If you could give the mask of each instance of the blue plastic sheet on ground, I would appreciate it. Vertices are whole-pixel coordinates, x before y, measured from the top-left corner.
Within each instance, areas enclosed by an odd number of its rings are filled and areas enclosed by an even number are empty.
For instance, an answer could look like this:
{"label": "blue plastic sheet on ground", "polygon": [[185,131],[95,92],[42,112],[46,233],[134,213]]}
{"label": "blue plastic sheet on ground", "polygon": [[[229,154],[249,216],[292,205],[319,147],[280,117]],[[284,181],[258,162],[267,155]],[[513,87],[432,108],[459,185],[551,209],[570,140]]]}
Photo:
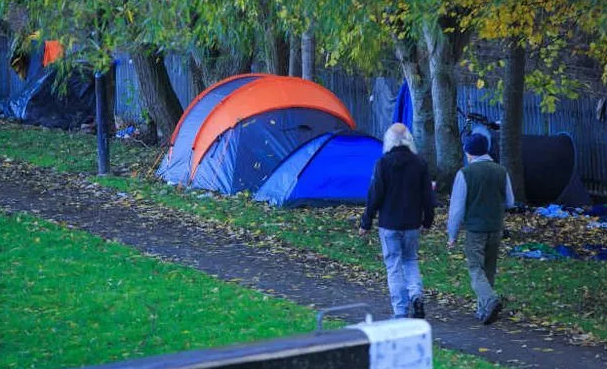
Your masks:
{"label": "blue plastic sheet on ground", "polygon": [[598,245],[600,244],[592,245],[589,244],[584,246],[585,249],[593,252],[594,256],[589,259],[593,260],[596,260],[607,261],[607,245]]}
{"label": "blue plastic sheet on ground", "polygon": [[549,218],[561,218],[576,217],[583,212],[583,209],[575,208],[564,208],[560,205],[555,204],[551,204],[546,207],[540,207],[536,209],[535,214]]}
{"label": "blue plastic sheet on ground", "polygon": [[565,258],[556,249],[544,244],[538,243],[532,243],[530,244],[525,244],[515,247],[509,254],[510,256],[531,259],[548,259],[546,260],[560,259]]}
{"label": "blue plastic sheet on ground", "polygon": [[587,215],[593,217],[598,217],[599,219],[599,223],[607,223],[607,204],[598,204],[600,205],[595,205],[590,209],[584,212],[584,215]]}
{"label": "blue plastic sheet on ground", "polygon": [[132,137],[132,136],[137,134],[138,133],[136,128],[132,126],[130,126],[116,132],[116,137],[119,138],[127,138]]}
{"label": "blue plastic sheet on ground", "polygon": [[532,244],[524,244],[516,247],[508,254],[510,256],[529,259],[548,260],[556,260],[569,258],[574,259],[578,259],[603,261],[607,260],[607,245],[593,244],[585,244],[582,248],[590,253],[593,256],[587,257],[583,257],[576,252],[571,246],[563,245],[558,245],[554,247],[538,243],[534,243]]}
{"label": "blue plastic sheet on ground", "polygon": [[592,222],[588,223],[587,227],[590,229],[597,228],[607,229],[607,221],[603,222]]}

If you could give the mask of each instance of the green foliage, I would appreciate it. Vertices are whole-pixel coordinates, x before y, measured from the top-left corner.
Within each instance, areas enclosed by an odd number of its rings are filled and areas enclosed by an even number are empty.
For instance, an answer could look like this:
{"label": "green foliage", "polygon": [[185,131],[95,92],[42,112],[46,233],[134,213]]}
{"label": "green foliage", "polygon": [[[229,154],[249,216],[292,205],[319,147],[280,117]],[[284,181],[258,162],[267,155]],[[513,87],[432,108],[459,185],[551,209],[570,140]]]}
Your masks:
{"label": "green foliage", "polygon": [[7,14],[8,8],[9,0],[0,0],[0,22],[6,20],[5,18]]}
{"label": "green foliage", "polygon": [[[482,11],[476,26],[479,37],[486,40],[501,40],[507,42],[517,42],[527,50],[530,56],[540,61],[541,65],[527,74],[525,78],[525,87],[541,97],[541,107],[543,112],[554,112],[558,101],[562,96],[572,99],[578,98],[578,92],[583,84],[571,78],[566,58],[578,55],[586,55],[594,58],[607,70],[606,46],[597,45],[607,43],[607,39],[604,24],[607,14],[607,6],[593,1],[583,0],[574,2],[563,0],[521,2],[517,0],[500,0],[490,2]],[[487,62],[483,65],[468,53],[467,65],[471,71],[477,73],[481,79],[484,73],[496,70],[502,75],[507,72],[499,69],[506,65],[501,63],[496,65],[494,60]],[[578,45],[577,40],[581,37],[594,39],[598,42],[591,42],[588,50],[584,50],[582,45]],[[500,77],[497,86],[499,90],[503,83]],[[607,74],[603,75],[605,83],[607,83]]]}
{"label": "green foliage", "polygon": [[529,89],[542,97],[540,104],[542,112],[547,112],[552,113],[556,111],[556,105],[559,100],[559,96],[565,96],[570,99],[577,99],[579,95],[578,91],[583,84],[576,80],[568,78],[563,72],[565,67],[563,64],[558,70],[551,75],[536,70],[525,76],[525,84]]}

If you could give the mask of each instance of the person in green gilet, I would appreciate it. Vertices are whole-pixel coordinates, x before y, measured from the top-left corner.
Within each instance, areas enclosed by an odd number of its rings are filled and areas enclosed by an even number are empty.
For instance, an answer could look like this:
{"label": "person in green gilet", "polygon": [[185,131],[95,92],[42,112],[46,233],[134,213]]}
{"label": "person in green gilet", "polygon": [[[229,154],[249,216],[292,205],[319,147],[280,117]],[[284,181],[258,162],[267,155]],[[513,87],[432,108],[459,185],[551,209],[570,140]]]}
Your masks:
{"label": "person in green gilet", "polygon": [[472,134],[465,139],[464,148],[469,165],[459,170],[455,178],[450,203],[448,226],[448,232],[449,238],[447,248],[452,249],[455,245],[462,222],[466,230],[466,239],[464,247],[472,287],[477,297],[477,307],[476,318],[486,324],[491,324],[498,318],[502,305],[493,288],[497,266],[498,250],[501,242],[505,209],[514,206],[514,197],[509,176],[505,168],[494,162],[488,154],[488,141],[486,137],[480,134]]}

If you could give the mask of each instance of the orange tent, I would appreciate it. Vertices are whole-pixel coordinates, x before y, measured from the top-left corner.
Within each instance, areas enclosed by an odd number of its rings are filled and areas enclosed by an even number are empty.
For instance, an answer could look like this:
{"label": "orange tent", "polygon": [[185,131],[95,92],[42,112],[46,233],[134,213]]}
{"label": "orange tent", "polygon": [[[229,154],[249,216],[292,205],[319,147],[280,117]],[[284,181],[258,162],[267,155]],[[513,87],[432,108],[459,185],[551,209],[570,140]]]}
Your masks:
{"label": "orange tent", "polygon": [[[160,175],[169,181],[230,193],[258,187],[260,179],[269,174],[290,151],[317,135],[336,129],[354,129],[355,124],[348,110],[334,94],[318,84],[298,78],[261,74],[246,74],[229,78],[212,86],[199,95],[184,112],[171,139],[171,149],[159,171]],[[252,175],[244,162],[253,167],[259,175]]]}

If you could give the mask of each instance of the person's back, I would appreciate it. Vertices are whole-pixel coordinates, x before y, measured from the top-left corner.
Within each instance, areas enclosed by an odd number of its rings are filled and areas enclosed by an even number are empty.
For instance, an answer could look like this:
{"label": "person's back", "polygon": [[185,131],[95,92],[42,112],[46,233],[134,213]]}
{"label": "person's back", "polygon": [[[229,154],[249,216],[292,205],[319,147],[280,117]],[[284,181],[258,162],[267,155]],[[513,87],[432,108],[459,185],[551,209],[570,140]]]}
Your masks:
{"label": "person's back", "polygon": [[379,234],[388,277],[388,283],[395,318],[408,317],[412,305],[414,318],[424,318],[422,278],[419,271],[417,254],[419,246],[420,227],[430,228],[432,224],[434,215],[431,184],[427,166],[415,153],[415,146],[412,135],[403,124],[396,123],[388,129],[384,138],[384,155],[376,164],[370,186],[366,208],[361,220],[359,233],[364,236],[370,229],[375,215],[379,210]]}
{"label": "person's back", "polygon": [[383,156],[378,163],[382,176],[382,181],[384,185],[384,197],[379,209],[379,227],[394,230],[404,230],[417,229],[422,226],[426,197],[432,195],[424,192],[427,190],[425,181],[429,180],[427,165],[407,147],[401,146],[394,148]]}
{"label": "person's back", "polygon": [[467,186],[467,192],[465,208],[464,221],[465,228],[469,231],[480,232],[491,232],[500,230],[503,225],[503,218],[506,200],[506,190],[507,172],[505,168],[489,160],[473,162],[462,170]]}
{"label": "person's back", "polygon": [[449,239],[448,248],[454,247],[459,231],[460,224],[464,223],[466,230],[466,241],[464,246],[472,287],[478,299],[476,317],[484,323],[489,324],[496,320],[501,309],[501,302],[493,289],[497,267],[498,251],[502,235],[504,212],[505,208],[514,205],[514,199],[510,180],[505,168],[493,162],[492,158],[488,155],[488,140],[480,134],[473,134],[466,139],[464,149],[470,164],[457,172],[454,182],[450,204],[448,226]]}

